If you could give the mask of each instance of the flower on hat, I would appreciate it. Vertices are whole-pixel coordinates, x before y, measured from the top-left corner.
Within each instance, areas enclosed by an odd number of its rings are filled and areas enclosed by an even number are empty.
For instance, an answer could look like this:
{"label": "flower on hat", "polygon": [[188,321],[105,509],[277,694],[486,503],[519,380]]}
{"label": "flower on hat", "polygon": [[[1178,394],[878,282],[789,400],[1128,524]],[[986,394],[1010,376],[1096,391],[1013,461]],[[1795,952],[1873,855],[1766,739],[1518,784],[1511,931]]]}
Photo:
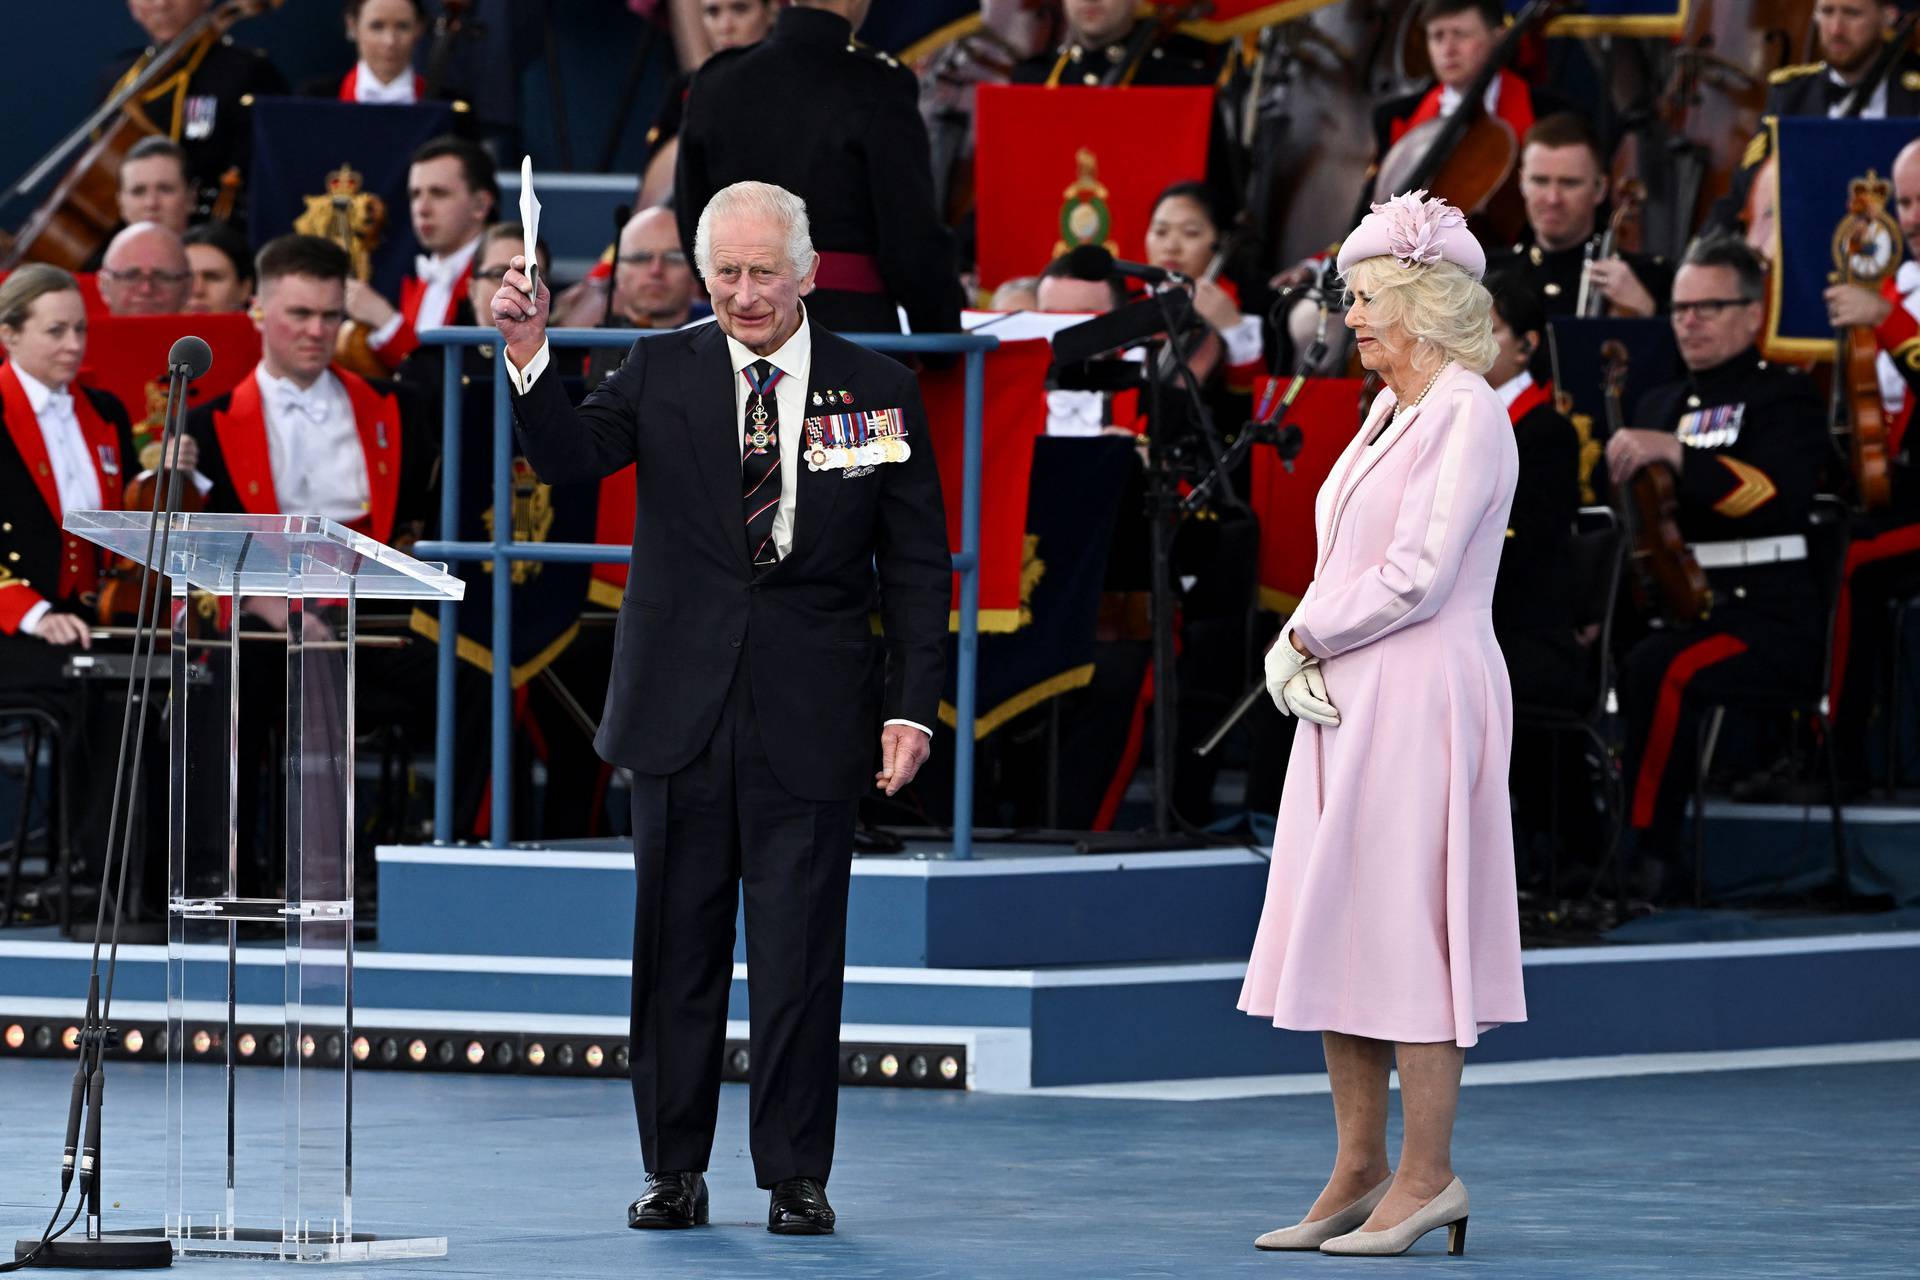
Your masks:
{"label": "flower on hat", "polygon": [[1404,266],[1431,265],[1442,261],[1444,231],[1466,225],[1465,215],[1438,196],[1427,200],[1427,192],[1423,189],[1395,195],[1385,202],[1371,204],[1371,212],[1382,220],[1387,234],[1389,252]]}

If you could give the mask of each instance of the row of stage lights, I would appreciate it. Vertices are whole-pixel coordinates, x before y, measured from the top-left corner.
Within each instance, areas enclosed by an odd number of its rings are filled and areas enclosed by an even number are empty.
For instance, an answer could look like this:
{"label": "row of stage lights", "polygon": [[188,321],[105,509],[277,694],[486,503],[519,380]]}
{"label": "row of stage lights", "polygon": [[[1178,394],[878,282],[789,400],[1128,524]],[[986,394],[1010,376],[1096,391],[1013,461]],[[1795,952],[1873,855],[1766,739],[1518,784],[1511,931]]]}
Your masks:
{"label": "row of stage lights", "polygon": [[[339,1065],[348,1052],[359,1067],[400,1070],[476,1071],[585,1076],[625,1076],[629,1070],[630,1048],[624,1037],[595,1040],[516,1034],[411,1033],[403,1030],[365,1029],[348,1040],[338,1032],[305,1033],[299,1042],[300,1058],[322,1066]],[[964,1049],[958,1046],[916,1046],[862,1043],[841,1045],[840,1083],[854,1085],[958,1089],[966,1088]],[[0,1033],[0,1049],[12,1056],[57,1057],[76,1052],[80,1027],[70,1023],[7,1021]],[[234,1060],[245,1065],[283,1065],[286,1045],[284,1029],[268,1026],[234,1028]],[[141,1023],[118,1028],[108,1056],[122,1060],[166,1060],[167,1027]],[[188,1033],[186,1061],[224,1062],[225,1027],[194,1026]],[[751,1057],[746,1041],[727,1042],[722,1078],[742,1083],[750,1079]]]}

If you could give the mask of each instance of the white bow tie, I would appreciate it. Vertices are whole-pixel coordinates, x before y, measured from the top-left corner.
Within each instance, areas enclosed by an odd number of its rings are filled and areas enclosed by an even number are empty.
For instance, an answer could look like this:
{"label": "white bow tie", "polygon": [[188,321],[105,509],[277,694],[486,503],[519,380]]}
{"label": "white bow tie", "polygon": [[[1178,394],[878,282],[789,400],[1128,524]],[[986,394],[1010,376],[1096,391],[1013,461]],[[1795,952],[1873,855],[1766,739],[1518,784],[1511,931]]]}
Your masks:
{"label": "white bow tie", "polygon": [[429,255],[416,255],[415,265],[417,276],[425,283],[430,285],[436,283],[450,286],[458,279],[462,268],[453,259],[439,260]]}
{"label": "white bow tie", "polygon": [[304,417],[317,426],[327,421],[329,404],[327,397],[316,394],[305,394],[294,392],[283,392],[276,401],[276,407],[282,415],[297,414]]}
{"label": "white bow tie", "polygon": [[1903,299],[1920,289],[1920,262],[1910,259],[1900,264],[1895,278],[1896,290]]}

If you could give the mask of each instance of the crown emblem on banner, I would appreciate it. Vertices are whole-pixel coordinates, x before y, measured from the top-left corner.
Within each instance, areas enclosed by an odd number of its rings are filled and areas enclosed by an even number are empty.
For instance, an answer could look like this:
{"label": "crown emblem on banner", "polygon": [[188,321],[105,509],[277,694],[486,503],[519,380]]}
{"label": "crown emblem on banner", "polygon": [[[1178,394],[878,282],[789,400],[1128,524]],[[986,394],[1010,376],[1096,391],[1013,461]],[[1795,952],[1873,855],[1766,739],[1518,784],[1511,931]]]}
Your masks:
{"label": "crown emblem on banner", "polygon": [[1058,257],[1083,244],[1101,245],[1111,252],[1117,252],[1118,248],[1111,239],[1111,214],[1108,202],[1110,190],[1098,180],[1098,162],[1094,151],[1083,147],[1076,152],[1077,178],[1065,188],[1059,218],[1060,238],[1054,247],[1054,256]]}
{"label": "crown emblem on banner", "polygon": [[330,240],[349,253],[352,277],[364,281],[371,277],[371,259],[381,242],[386,219],[386,205],[378,196],[363,190],[364,176],[344,162],[339,168],[326,174],[324,194],[303,196],[306,210],[293,224],[294,231]]}
{"label": "crown emblem on banner", "polygon": [[1875,287],[1895,269],[1901,256],[1901,228],[1885,208],[1891,193],[1890,183],[1871,168],[1865,174],[1850,181],[1846,214],[1837,222],[1830,247],[1835,268],[1829,281]]}

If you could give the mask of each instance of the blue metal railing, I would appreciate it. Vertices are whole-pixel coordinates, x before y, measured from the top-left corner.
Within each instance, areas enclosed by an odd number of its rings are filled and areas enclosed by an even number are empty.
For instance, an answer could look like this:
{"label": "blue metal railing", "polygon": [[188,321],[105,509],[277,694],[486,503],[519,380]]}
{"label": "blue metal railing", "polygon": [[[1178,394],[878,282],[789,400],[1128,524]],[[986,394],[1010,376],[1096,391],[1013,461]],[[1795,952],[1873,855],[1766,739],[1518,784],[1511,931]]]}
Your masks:
{"label": "blue metal railing", "polygon": [[[953,857],[971,857],[978,624],[978,576],[984,356],[1000,343],[988,335],[843,334],[874,351],[964,355],[965,393],[961,549],[953,555],[953,569],[960,574],[953,813]],[[412,553],[424,560],[492,561],[491,794],[490,846],[506,847],[511,829],[511,757],[512,727],[510,562],[515,561],[618,563],[629,559],[630,545],[517,542],[509,519],[496,518],[488,543],[444,539],[418,542]],[[486,327],[447,327],[422,331],[421,342],[450,348],[444,363],[440,525],[443,533],[458,531],[462,458],[462,362],[450,349],[499,342],[498,332]],[[452,840],[454,819],[455,679],[457,656],[457,604],[450,601],[439,604],[434,834],[437,843]],[[492,487],[495,512],[510,511],[513,437],[508,383],[497,352],[493,394]],[[615,347],[661,335],[661,331],[625,329],[554,329],[546,335],[554,348]]]}

